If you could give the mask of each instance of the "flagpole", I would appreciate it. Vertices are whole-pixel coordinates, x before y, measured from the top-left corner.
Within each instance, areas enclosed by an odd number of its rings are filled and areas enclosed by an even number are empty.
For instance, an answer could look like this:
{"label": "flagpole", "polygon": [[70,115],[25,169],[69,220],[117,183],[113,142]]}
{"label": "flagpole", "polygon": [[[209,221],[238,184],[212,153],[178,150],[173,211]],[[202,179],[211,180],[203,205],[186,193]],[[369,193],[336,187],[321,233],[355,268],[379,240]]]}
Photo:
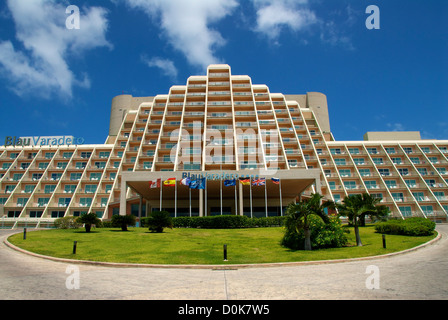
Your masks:
{"label": "flagpole", "polygon": [[236,179],[235,181],[235,186],[234,184],[235,189],[234,187],[235,193],[235,215],[238,215],[237,204],[237,198],[236,183]]}
{"label": "flagpole", "polygon": [[175,217],[177,217],[177,180],[175,180]]}
{"label": "flagpole", "polygon": [[160,206],[159,204],[160,208],[160,211],[162,211],[162,192],[163,182],[161,178],[160,187]]}
{"label": "flagpole", "polygon": [[188,185],[189,193],[189,207],[190,217],[192,216],[192,212],[191,201],[191,189]]}
{"label": "flagpole", "polygon": [[281,179],[279,179],[279,190],[280,202],[280,206],[281,216],[283,216],[283,209],[282,200],[281,185]]}
{"label": "flagpole", "polygon": [[266,213],[266,217],[268,217],[268,213],[267,198],[267,187],[266,178],[265,181],[265,205]]}
{"label": "flagpole", "polygon": [[[220,165],[221,172],[220,185],[220,205],[221,215],[223,214],[222,205],[222,163]],[[220,161],[222,162],[222,160]]]}
{"label": "flagpole", "polygon": [[251,218],[253,218],[253,214],[252,201],[252,181],[250,176],[250,206],[251,214]]}

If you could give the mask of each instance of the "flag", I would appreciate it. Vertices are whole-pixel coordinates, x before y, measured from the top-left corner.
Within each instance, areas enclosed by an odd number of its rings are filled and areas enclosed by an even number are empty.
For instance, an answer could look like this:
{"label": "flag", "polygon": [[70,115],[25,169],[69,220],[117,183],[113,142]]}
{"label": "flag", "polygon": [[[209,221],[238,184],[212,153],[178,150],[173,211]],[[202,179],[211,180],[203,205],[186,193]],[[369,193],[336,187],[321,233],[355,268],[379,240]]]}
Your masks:
{"label": "flag", "polygon": [[160,188],[161,183],[161,179],[158,179],[154,181],[149,181],[149,184],[150,188]]}
{"label": "flag", "polygon": [[239,178],[240,183],[243,185],[250,185],[250,178]]}
{"label": "flag", "polygon": [[279,184],[280,183],[280,179],[278,178],[271,178],[272,182],[275,184]]}
{"label": "flag", "polygon": [[190,178],[185,178],[183,179],[179,182],[183,185],[188,186],[190,185],[190,180],[191,182]]}
{"label": "flag", "polygon": [[265,185],[265,178],[261,178],[259,179],[254,179],[252,183],[253,186],[261,186]]}
{"label": "flag", "polygon": [[236,180],[234,179],[230,180],[224,180],[224,186],[235,186],[236,184]]}
{"label": "flag", "polygon": [[176,180],[176,178],[170,178],[166,180],[163,183],[164,186],[175,186]]}
{"label": "flag", "polygon": [[192,180],[191,180],[189,185],[191,189],[205,189],[205,178],[200,178],[202,179]]}

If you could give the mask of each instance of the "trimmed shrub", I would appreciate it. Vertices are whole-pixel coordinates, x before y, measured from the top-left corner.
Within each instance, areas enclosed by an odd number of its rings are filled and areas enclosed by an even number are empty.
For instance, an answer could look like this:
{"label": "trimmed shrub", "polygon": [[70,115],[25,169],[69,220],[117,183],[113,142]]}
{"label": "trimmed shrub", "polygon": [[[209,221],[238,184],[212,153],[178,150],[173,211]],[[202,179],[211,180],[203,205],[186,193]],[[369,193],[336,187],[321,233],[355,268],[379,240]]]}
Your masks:
{"label": "trimmed shrub", "polygon": [[[310,216],[311,243],[312,249],[331,248],[336,248],[345,246],[348,241],[346,233],[350,232],[346,228],[342,227],[340,220],[337,216],[333,216],[329,217],[329,223],[325,224],[323,220],[316,216]],[[305,237],[303,229],[298,232],[289,230],[285,230],[285,234],[281,241],[282,246],[295,250],[303,250],[305,246]]]}
{"label": "trimmed shrub", "polygon": [[376,233],[399,235],[416,236],[423,236],[432,235],[434,231],[436,223],[426,218],[418,217],[413,217],[403,220],[391,220],[384,222],[377,223],[375,226]]}
{"label": "trimmed shrub", "polygon": [[119,215],[114,215],[115,216],[112,216],[111,224],[112,222],[112,227],[118,227],[122,229],[122,231],[128,231],[127,227],[130,226],[135,226],[136,222],[136,217],[133,215],[123,215],[125,216]]}
{"label": "trimmed shrub", "polygon": [[59,218],[54,221],[54,226],[59,229],[76,229],[81,227],[83,225],[77,222],[77,218],[73,216],[67,216],[65,217]]}
{"label": "trimmed shrub", "polygon": [[145,226],[147,226],[151,232],[155,232],[159,233],[163,232],[164,227],[165,228],[173,228],[173,222],[171,217],[170,216],[169,212],[165,211],[154,211],[150,213],[150,216],[144,219]]}

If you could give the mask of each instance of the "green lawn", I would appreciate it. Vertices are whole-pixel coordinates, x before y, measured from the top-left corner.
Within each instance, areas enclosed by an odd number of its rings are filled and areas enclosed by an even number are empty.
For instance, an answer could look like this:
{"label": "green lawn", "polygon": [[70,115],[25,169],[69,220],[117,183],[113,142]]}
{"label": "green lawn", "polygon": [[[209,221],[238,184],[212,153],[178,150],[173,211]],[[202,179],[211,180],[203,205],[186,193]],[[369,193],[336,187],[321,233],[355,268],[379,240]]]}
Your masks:
{"label": "green lawn", "polygon": [[[283,234],[283,228],[215,229],[167,229],[162,233],[150,233],[146,228],[131,228],[126,232],[116,229],[98,228],[89,233],[85,233],[84,229],[68,230],[50,230],[27,232],[27,239],[23,240],[23,233],[10,236],[9,241],[19,247],[40,254],[64,258],[96,261],[159,264],[242,264],[324,260],[349,258],[379,255],[399,251],[414,247],[433,239],[436,235],[425,237],[415,237],[387,235],[387,249],[382,249],[382,235],[375,233],[372,226],[361,228],[361,237],[364,247],[356,247],[353,229],[349,228],[350,232],[349,237],[350,245],[344,248],[326,249],[311,251],[293,251],[283,247],[279,244]],[[227,244],[228,262],[223,261],[223,244]],[[76,256],[72,253],[74,240],[78,242]]]}

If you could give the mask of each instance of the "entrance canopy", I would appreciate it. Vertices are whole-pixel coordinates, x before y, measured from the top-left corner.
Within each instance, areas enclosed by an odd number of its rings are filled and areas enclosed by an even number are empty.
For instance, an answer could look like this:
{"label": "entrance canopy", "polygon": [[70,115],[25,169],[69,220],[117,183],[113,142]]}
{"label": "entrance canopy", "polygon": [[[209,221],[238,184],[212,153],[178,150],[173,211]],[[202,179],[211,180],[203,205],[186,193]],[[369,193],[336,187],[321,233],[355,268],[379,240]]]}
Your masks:
{"label": "entrance canopy", "polygon": [[[281,205],[285,206],[293,201],[313,184],[316,192],[320,192],[320,171],[316,169],[297,169],[295,170],[278,170],[274,172],[255,170],[222,171],[158,172],[139,171],[135,172],[123,172],[121,178],[120,214],[126,214],[126,192],[128,187],[132,189],[155,208],[163,208],[167,207],[178,208],[192,206],[199,208],[199,216],[207,215],[211,206],[223,206],[235,208],[235,212],[242,214],[244,208],[255,206]],[[185,185],[192,181],[200,182],[195,187],[193,184]]]}

